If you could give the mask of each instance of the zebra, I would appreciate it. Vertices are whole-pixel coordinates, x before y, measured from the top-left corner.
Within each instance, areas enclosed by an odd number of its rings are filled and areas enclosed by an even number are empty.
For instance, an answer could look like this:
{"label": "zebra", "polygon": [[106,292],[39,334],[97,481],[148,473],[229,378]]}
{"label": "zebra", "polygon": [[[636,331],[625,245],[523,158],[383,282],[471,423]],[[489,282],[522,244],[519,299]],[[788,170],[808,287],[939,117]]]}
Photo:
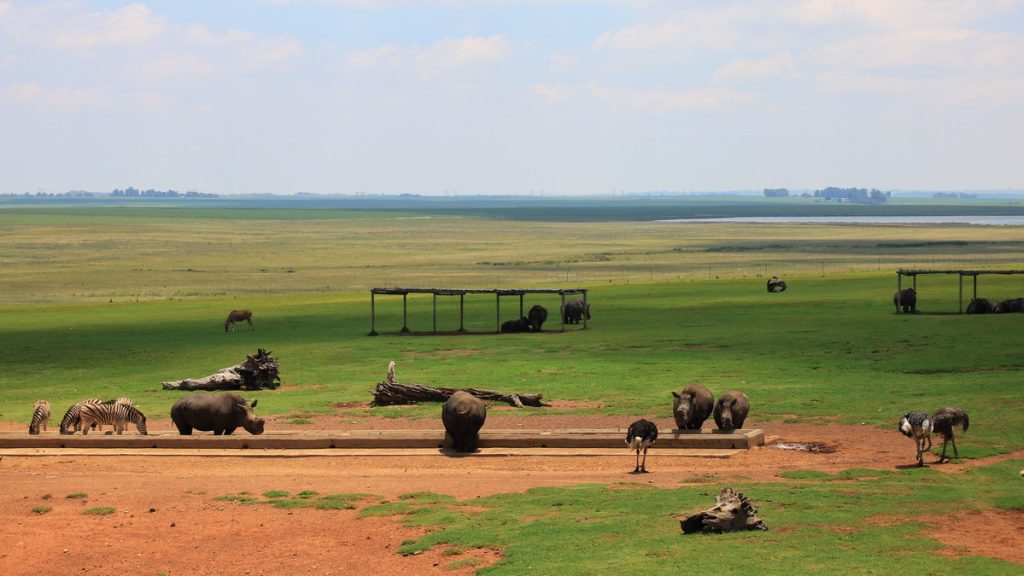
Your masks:
{"label": "zebra", "polygon": [[80,407],[79,414],[81,421],[83,435],[87,434],[90,426],[94,423],[98,425],[107,424],[113,425],[116,432],[119,436],[124,431],[126,422],[133,422],[141,435],[147,435],[145,415],[133,405],[116,402],[112,403],[94,403],[84,404]]}
{"label": "zebra", "polygon": [[60,434],[64,435],[71,434],[82,429],[79,413],[82,406],[88,404],[97,404],[101,402],[98,398],[92,398],[73,404],[66,412],[60,424]]}
{"label": "zebra", "polygon": [[48,430],[48,422],[51,416],[51,410],[50,403],[45,400],[37,400],[34,405],[33,413],[29,428],[29,434],[36,435],[40,434],[40,424],[44,430]]}

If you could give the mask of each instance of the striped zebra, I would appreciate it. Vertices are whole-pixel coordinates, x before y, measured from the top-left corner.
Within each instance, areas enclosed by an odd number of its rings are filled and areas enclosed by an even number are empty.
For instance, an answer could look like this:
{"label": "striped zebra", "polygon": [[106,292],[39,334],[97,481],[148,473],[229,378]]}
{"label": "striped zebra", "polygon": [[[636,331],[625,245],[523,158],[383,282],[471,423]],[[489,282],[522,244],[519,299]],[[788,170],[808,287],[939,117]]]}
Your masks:
{"label": "striped zebra", "polygon": [[66,412],[60,424],[60,434],[64,435],[71,434],[82,429],[80,417],[80,410],[83,405],[90,404],[97,404],[101,402],[98,398],[92,398],[73,404]]}
{"label": "striped zebra", "polygon": [[145,415],[133,405],[116,402],[111,403],[95,403],[83,404],[79,410],[83,435],[88,433],[90,426],[108,424],[113,426],[117,434],[121,435],[128,421],[134,423],[141,435],[147,435]]}
{"label": "striped zebra", "polygon": [[34,405],[33,413],[29,428],[29,434],[38,435],[40,431],[40,426],[46,431],[48,428],[48,422],[51,416],[51,410],[50,403],[45,400],[37,400]]}

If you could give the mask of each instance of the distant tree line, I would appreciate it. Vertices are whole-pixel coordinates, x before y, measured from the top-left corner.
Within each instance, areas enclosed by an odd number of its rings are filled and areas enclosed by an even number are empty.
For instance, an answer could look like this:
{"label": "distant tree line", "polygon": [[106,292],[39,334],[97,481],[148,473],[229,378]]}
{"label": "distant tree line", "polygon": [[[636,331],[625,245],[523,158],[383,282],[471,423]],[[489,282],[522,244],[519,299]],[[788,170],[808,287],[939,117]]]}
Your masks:
{"label": "distant tree line", "polygon": [[111,197],[124,198],[149,197],[170,198],[184,197],[189,198],[215,198],[219,195],[210,193],[202,193],[192,190],[183,193],[170,189],[161,191],[152,189],[142,190],[131,187],[124,189],[114,189],[110,195]]}
{"label": "distant tree line", "polygon": [[876,189],[827,187],[827,188],[815,191],[814,198],[822,198],[827,201],[833,201],[863,204],[881,204],[886,202],[891,196],[891,192],[884,192]]}
{"label": "distant tree line", "polygon": [[787,197],[791,196],[789,190],[785,188],[764,188],[763,191],[764,196],[770,198]]}
{"label": "distant tree line", "polygon": [[944,192],[937,192],[932,195],[933,198],[942,199],[977,199],[979,195],[969,193],[959,192],[961,193],[951,192],[948,193]]}

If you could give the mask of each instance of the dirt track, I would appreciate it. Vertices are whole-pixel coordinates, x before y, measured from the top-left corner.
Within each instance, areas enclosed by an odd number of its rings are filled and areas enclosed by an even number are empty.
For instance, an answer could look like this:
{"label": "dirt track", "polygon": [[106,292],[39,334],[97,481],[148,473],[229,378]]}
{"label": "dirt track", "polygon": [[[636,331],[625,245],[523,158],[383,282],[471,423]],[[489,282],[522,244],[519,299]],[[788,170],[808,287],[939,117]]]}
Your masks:
{"label": "dirt track", "polygon": [[[4,456],[0,463],[0,541],[0,575],[37,574],[32,564],[37,558],[59,559],[75,573],[262,574],[432,574],[469,573],[473,568],[452,571],[444,565],[468,555],[443,556],[440,550],[404,558],[392,552],[402,541],[420,534],[388,518],[357,519],[354,511],[284,510],[261,506],[240,506],[212,499],[216,496],[247,491],[258,494],[270,490],[367,493],[386,498],[417,491],[444,493],[466,498],[495,493],[523,491],[533,487],[616,482],[643,482],[667,488],[686,482],[742,480],[778,480],[779,472],[795,469],[836,471],[855,467],[888,469],[913,463],[913,444],[894,432],[867,426],[753,424],[783,442],[818,442],[836,450],[831,453],[810,453],[763,447],[723,459],[659,457],[656,446],[647,460],[651,475],[632,475],[633,459],[624,447],[620,456],[567,456],[449,457],[422,451],[418,455],[325,457],[65,456],[26,457]],[[496,414],[487,423],[496,427],[611,428],[622,425],[621,418],[598,416],[524,417]],[[437,422],[384,419],[359,420],[326,418],[311,427],[329,429],[418,428],[436,426]],[[1024,520],[1014,516],[1003,518],[1003,543],[1024,551]],[[112,505],[117,513],[103,517],[82,515],[83,508]],[[956,542],[971,553],[1000,553],[972,545],[968,534]],[[497,560],[497,551],[473,551],[487,563]],[[30,512],[37,505],[53,506],[53,511],[41,515]],[[85,501],[64,498],[75,491],[89,494]],[[940,464],[938,468],[955,474],[962,466]],[[672,422],[658,419],[659,427],[670,428]],[[1002,555],[1022,563],[1023,558]]]}

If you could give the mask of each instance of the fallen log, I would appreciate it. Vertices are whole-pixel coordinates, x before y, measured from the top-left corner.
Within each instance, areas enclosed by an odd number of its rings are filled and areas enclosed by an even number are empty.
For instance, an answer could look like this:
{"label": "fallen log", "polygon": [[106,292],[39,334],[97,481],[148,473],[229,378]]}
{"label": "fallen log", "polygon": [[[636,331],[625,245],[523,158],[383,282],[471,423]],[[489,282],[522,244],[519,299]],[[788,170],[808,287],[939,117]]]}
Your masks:
{"label": "fallen log", "polygon": [[768,530],[767,526],[757,514],[757,509],[746,496],[730,487],[726,487],[716,498],[716,506],[680,520],[681,530],[686,534],[698,532],[712,532],[719,533],[740,530]]}
{"label": "fallen log", "polygon": [[280,381],[278,361],[267,350],[259,348],[256,355],[247,355],[246,360],[234,366],[222,369],[215,373],[206,377],[163,382],[162,386],[164,390],[208,391],[277,389],[280,385]]}
{"label": "fallen log", "polygon": [[375,399],[370,403],[377,406],[413,404],[421,402],[445,402],[455,391],[462,390],[482,400],[501,401],[520,408],[527,406],[542,407],[548,405],[543,403],[541,394],[504,393],[495,391],[469,388],[460,389],[439,387],[432,387],[415,384],[401,384],[397,382],[395,361],[390,361],[387,368],[387,376],[385,380],[377,384],[373,394]]}

